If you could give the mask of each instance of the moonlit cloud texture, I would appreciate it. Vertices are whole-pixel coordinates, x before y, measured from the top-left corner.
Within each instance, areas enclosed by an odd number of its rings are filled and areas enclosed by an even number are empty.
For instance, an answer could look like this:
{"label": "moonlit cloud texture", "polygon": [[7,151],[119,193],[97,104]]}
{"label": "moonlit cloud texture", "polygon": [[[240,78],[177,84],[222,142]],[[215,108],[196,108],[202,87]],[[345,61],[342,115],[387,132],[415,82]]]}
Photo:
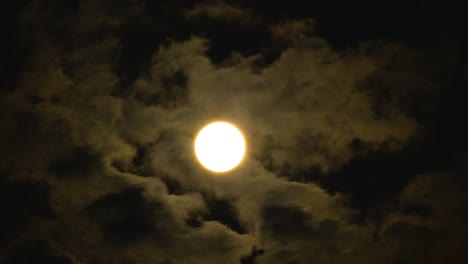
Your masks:
{"label": "moonlit cloud texture", "polygon": [[[466,35],[463,26],[465,17],[457,6],[440,1],[416,4],[399,1],[378,5],[364,1],[339,7],[320,1],[217,1],[42,1],[11,1],[2,12],[0,128],[0,263],[251,263],[466,263],[467,257],[466,170],[467,131],[463,126],[466,114]],[[248,154],[238,168],[222,178],[204,169],[194,157],[193,140],[200,128],[213,120],[226,120],[240,127],[246,138]]]}

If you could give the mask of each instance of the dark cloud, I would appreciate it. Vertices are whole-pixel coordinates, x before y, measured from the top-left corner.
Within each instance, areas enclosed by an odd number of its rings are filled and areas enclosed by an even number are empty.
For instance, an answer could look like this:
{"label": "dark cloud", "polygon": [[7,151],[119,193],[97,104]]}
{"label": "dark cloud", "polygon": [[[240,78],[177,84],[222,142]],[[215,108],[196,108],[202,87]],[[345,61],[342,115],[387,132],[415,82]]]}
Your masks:
{"label": "dark cloud", "polygon": [[247,256],[241,258],[240,264],[251,264],[255,263],[256,258],[264,253],[264,250],[260,249],[256,249],[255,246],[252,250],[251,254]]}
{"label": "dark cloud", "polygon": [[203,17],[210,18],[216,20],[225,21],[231,24],[245,24],[246,26],[251,25],[255,22],[255,15],[251,14],[248,10],[229,4],[223,1],[204,1],[199,3],[189,10],[188,10],[186,15],[189,20],[198,18]]}
{"label": "dark cloud", "polygon": [[158,82],[159,89],[150,91],[141,90],[136,92],[135,96],[139,101],[143,102],[148,105],[156,105],[161,106],[164,108],[172,108],[186,104],[187,104],[188,96],[189,91],[187,86],[188,80],[188,76],[181,70],[177,70],[159,78],[161,78]]}
{"label": "dark cloud", "polygon": [[271,206],[273,207],[267,207],[262,209],[262,214],[263,224],[261,228],[263,233],[268,237],[272,239],[278,240],[282,242],[285,242],[290,239],[301,239],[309,235],[310,229],[307,224],[309,216],[303,212],[294,208]]}
{"label": "dark cloud", "polygon": [[210,197],[209,195],[205,195],[205,200],[207,207],[207,212],[198,215],[196,214],[192,215],[188,222],[192,227],[198,227],[201,225],[200,218],[204,221],[217,221],[223,224],[232,230],[240,234],[245,234],[246,231],[239,219],[238,213],[232,202],[228,200],[221,199],[214,197]]}
{"label": "dark cloud", "polygon": [[165,209],[160,203],[147,201],[144,197],[141,189],[134,188],[130,188],[117,193],[109,194],[97,200],[87,207],[86,211],[90,213],[93,218],[97,220],[107,240],[111,242],[123,243],[124,245],[128,243],[133,243],[144,238],[149,235],[156,235],[163,242],[167,240],[165,230],[157,229],[157,221],[168,222],[164,218],[169,217]]}
{"label": "dark cloud", "polygon": [[2,246],[9,243],[16,235],[22,229],[40,219],[46,219],[55,216],[49,200],[50,196],[50,188],[45,182],[13,182],[6,180],[4,174],[0,179],[0,196],[1,194],[0,206],[3,216],[0,221],[2,227],[0,235],[0,242]]}
{"label": "dark cloud", "polygon": [[19,264],[24,264],[33,262],[38,263],[65,264],[77,263],[73,258],[66,255],[55,252],[48,241],[40,239],[36,239],[22,242],[9,252],[8,256],[4,259],[4,263]]}
{"label": "dark cloud", "polygon": [[88,175],[93,171],[98,170],[101,165],[100,156],[92,152],[89,148],[83,147],[77,147],[70,152],[72,153],[67,153],[64,159],[53,162],[49,168],[50,171],[55,174],[59,177],[63,176],[84,175]]}
{"label": "dark cloud", "polygon": [[[437,263],[443,261],[456,262],[466,258],[466,252],[462,249],[467,242],[465,237],[466,227],[460,223],[466,221],[466,215],[459,209],[466,204],[466,197],[460,195],[461,189],[464,189],[467,183],[464,174],[449,172],[430,174],[418,175],[405,187],[400,198],[400,206],[401,210],[390,217],[381,230],[383,239],[396,249],[396,256],[400,261],[408,263],[423,261],[430,263]],[[423,209],[408,212],[408,206],[416,206]]]}
{"label": "dark cloud", "polygon": [[[29,1],[9,2],[1,11],[0,84],[0,211],[0,263],[414,263],[464,262],[466,256],[466,172],[465,105],[467,76],[464,23],[457,6],[436,1],[422,3],[375,3],[361,1],[340,5],[322,1],[146,1]],[[214,176],[199,166],[193,152],[193,138],[202,125],[217,118],[232,121],[245,132],[249,152],[240,167],[224,177]]]}

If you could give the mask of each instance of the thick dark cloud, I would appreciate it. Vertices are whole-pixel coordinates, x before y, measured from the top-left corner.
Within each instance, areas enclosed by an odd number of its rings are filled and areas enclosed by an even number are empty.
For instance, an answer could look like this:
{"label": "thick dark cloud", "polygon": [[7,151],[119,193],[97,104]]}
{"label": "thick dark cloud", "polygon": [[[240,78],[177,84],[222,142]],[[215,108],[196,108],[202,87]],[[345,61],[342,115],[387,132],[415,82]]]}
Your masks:
{"label": "thick dark cloud", "polygon": [[45,219],[53,217],[53,211],[49,200],[50,196],[50,189],[44,182],[12,182],[5,179],[3,175],[0,179],[0,186],[1,202],[0,206],[3,216],[0,221],[2,227],[0,235],[0,243],[3,246],[13,239],[14,239],[18,231],[33,223],[39,219]]}
{"label": "thick dark cloud", "polygon": [[256,258],[264,253],[264,250],[260,249],[256,249],[255,246],[252,250],[251,254],[247,256],[241,258],[240,264],[251,264],[255,263]]}
{"label": "thick dark cloud", "polygon": [[[366,1],[339,4],[328,1],[107,1],[28,1],[9,2],[1,9],[0,152],[0,263],[406,263],[466,262],[466,173],[467,131],[463,125],[466,114],[466,33],[460,8],[448,1],[374,3]],[[248,154],[240,167],[224,177],[213,176],[198,165],[193,152],[193,138],[201,126],[214,119],[227,119],[243,129],[248,143]]]}
{"label": "thick dark cloud", "polygon": [[236,210],[228,201],[218,200],[213,200],[208,203],[209,213],[206,218],[206,220],[211,221],[218,221],[224,224],[236,232],[240,234],[245,234],[246,231],[239,222]]}
{"label": "thick dark cloud", "polygon": [[47,240],[36,239],[22,242],[21,244],[16,246],[9,252],[8,256],[4,259],[5,263],[25,264],[34,262],[35,263],[67,264],[76,263],[71,257],[55,252]]}
{"label": "thick dark cloud", "polygon": [[130,188],[117,193],[109,194],[97,200],[87,207],[86,211],[90,213],[92,218],[96,218],[105,236],[111,243],[114,242],[126,244],[140,240],[151,234],[158,236],[160,240],[164,243],[165,237],[165,230],[157,229],[157,221],[162,220],[166,223],[165,217],[168,218],[165,208],[160,204],[156,202],[148,202],[143,196],[142,189]]}
{"label": "thick dark cloud", "polygon": [[63,175],[67,176],[68,175],[72,176],[75,175],[87,175],[98,169],[101,165],[99,159],[99,155],[93,153],[89,148],[83,147],[79,147],[72,150],[64,156],[64,158],[52,163],[48,170],[55,174],[59,177]]}
{"label": "thick dark cloud", "polygon": [[274,239],[281,241],[285,241],[289,239],[294,238],[300,239],[309,235],[310,229],[307,225],[307,219],[309,216],[299,210],[293,208],[272,206],[272,207],[263,208],[262,216],[263,222],[262,228],[262,232]]}

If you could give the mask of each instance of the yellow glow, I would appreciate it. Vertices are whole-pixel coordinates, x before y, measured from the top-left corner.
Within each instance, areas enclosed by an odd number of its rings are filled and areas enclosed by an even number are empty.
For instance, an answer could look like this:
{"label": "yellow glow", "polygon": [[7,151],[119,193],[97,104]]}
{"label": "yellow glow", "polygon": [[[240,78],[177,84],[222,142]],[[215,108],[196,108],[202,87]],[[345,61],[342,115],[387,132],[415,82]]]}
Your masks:
{"label": "yellow glow", "polygon": [[225,122],[215,122],[207,125],[200,131],[196,137],[194,147],[196,156],[200,163],[206,168],[211,171],[220,173],[229,171],[238,165],[242,160],[244,156],[246,147],[245,141],[243,136],[239,129],[233,125]]}

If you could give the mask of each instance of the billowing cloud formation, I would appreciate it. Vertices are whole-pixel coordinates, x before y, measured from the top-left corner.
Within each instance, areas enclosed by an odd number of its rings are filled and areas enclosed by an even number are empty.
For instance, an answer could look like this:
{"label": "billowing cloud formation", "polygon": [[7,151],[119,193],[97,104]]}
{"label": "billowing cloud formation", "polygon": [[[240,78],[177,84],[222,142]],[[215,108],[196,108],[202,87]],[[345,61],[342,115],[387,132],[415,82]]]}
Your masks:
{"label": "billowing cloud formation", "polygon": [[[440,106],[437,97],[448,84],[438,66],[425,66],[425,60],[436,60],[437,55],[396,42],[368,41],[348,51],[335,50],[313,30],[314,18],[297,18],[271,22],[249,10],[220,1],[206,2],[182,9],[173,22],[156,29],[149,26],[154,6],[143,1],[133,1],[114,8],[104,1],[91,1],[44,4],[33,0],[20,13],[15,25],[23,30],[18,39],[35,44],[21,49],[30,52],[16,80],[5,82],[0,102],[2,157],[0,161],[2,222],[0,262],[29,263],[32,259],[50,263],[418,263],[436,263],[464,258],[464,217],[460,211],[466,202],[463,192],[466,182],[458,161],[449,163],[433,153],[428,156],[439,167],[421,166],[417,158],[434,139],[430,118],[437,118]],[[136,25],[163,35],[178,22],[225,20],[242,28],[249,23],[268,24],[274,49],[285,46],[271,64],[259,63],[265,58],[264,50],[241,52],[235,50],[220,63],[210,56],[214,43],[208,34],[202,37],[192,34],[154,43],[147,60],[133,67],[140,69],[135,75],[127,64],[130,39],[127,30]],[[248,141],[248,156],[241,166],[226,177],[216,177],[203,170],[194,159],[192,145],[194,135],[201,126],[214,119],[229,120],[241,127]],[[381,164],[397,167],[408,163],[415,164],[401,169],[373,168]],[[173,10],[182,3],[156,6]],[[355,197],[375,199],[364,203]],[[448,148],[435,149],[454,155]],[[371,186],[368,182],[384,182]]]}

